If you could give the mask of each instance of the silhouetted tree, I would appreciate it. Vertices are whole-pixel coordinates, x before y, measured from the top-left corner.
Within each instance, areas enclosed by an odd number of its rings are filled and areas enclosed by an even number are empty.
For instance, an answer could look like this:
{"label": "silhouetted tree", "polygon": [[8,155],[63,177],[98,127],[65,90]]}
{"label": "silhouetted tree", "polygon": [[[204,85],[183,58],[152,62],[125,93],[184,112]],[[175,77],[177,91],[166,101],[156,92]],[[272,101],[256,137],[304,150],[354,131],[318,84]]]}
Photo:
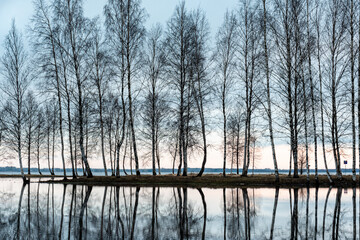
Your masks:
{"label": "silhouetted tree", "polygon": [[3,80],[0,85],[1,90],[6,97],[4,111],[4,115],[2,120],[5,127],[4,140],[11,151],[17,152],[22,177],[24,182],[27,181],[24,175],[22,157],[24,133],[24,124],[25,120],[24,107],[26,94],[33,77],[31,74],[30,61],[25,49],[21,35],[16,28],[14,19],[11,28],[7,36],[6,36],[4,45],[5,49],[4,53],[1,59],[1,65],[0,72],[3,77]]}
{"label": "silhouetted tree", "polygon": [[145,139],[151,140],[151,149],[152,169],[153,175],[156,175],[156,161],[158,165],[158,172],[160,175],[160,142],[164,135],[163,130],[164,121],[166,117],[167,106],[165,94],[166,87],[164,79],[165,63],[165,57],[163,49],[162,29],[160,25],[155,25],[149,32],[147,38],[145,52],[146,52],[145,61],[146,87],[147,85],[146,93],[143,105],[143,110],[144,130]]}
{"label": "silhouetted tree", "polygon": [[238,40],[237,27],[238,22],[234,13],[230,12],[226,12],[224,17],[224,21],[217,34],[215,59],[216,65],[216,69],[219,78],[218,85],[221,102],[223,125],[223,176],[227,175],[226,174],[226,160],[227,152],[226,154],[227,132],[227,115],[228,117],[227,108],[230,100],[229,98],[229,94],[234,83],[235,65],[235,60]]}
{"label": "silhouetted tree", "polygon": [[188,144],[190,116],[190,108],[191,104],[190,101],[191,87],[189,73],[191,65],[192,43],[192,25],[190,15],[186,9],[184,0],[176,7],[176,8],[170,20],[168,21],[164,48],[166,52],[166,76],[168,77],[171,88],[174,94],[173,99],[174,104],[173,108],[178,117],[175,121],[177,126],[179,127],[178,142],[179,160],[178,175],[180,175],[182,164],[184,164],[183,175],[187,176],[188,160]]}

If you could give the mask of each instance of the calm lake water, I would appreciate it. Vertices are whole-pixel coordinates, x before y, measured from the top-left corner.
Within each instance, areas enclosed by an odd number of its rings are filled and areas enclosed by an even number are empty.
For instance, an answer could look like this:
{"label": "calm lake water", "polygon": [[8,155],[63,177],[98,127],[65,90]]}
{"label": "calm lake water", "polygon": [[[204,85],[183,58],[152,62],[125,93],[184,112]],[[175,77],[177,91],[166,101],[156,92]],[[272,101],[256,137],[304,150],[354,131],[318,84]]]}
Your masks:
{"label": "calm lake water", "polygon": [[30,185],[23,186],[20,179],[1,178],[0,183],[0,239],[139,239],[307,239],[358,239],[360,235],[359,220],[360,215],[359,200],[359,189],[324,188],[296,189],[249,188],[245,189],[236,188],[218,189],[169,188],[135,187],[94,187],[39,183],[34,179]]}

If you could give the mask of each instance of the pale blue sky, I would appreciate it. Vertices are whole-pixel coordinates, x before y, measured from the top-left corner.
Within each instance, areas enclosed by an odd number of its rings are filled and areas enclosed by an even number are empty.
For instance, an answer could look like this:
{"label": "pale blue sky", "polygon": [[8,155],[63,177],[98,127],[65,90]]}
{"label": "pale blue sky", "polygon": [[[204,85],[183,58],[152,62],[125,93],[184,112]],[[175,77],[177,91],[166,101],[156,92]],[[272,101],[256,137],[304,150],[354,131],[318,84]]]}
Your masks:
{"label": "pale blue sky", "polygon": [[[17,27],[24,33],[25,30],[33,13],[33,7],[32,0],[0,0],[0,53],[3,53],[3,46],[4,38],[10,28],[12,19],[15,18]],[[235,9],[238,5],[238,0],[185,0],[188,9],[195,9],[199,7],[205,11],[211,28],[211,34],[212,38],[222,23],[224,14],[227,9]],[[146,27],[149,28],[156,23],[160,23],[165,27],[167,21],[171,16],[177,4],[179,4],[180,0],[143,0],[142,4],[149,16],[146,22]],[[108,0],[84,0],[84,12],[87,17],[94,17],[103,13],[103,7]]]}

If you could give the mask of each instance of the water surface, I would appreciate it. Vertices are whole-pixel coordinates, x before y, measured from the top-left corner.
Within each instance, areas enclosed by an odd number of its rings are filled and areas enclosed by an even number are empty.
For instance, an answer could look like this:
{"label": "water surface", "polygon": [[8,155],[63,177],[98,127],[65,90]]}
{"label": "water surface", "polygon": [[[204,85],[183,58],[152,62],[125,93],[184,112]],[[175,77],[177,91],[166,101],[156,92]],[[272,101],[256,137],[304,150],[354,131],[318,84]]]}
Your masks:
{"label": "water surface", "polygon": [[275,189],[271,188],[243,189],[239,188],[209,189],[146,187],[93,187],[56,184],[37,183],[37,179],[33,179],[31,184],[23,186],[20,179],[1,178],[0,183],[0,239],[297,239],[356,239],[360,237],[359,220],[360,214],[358,189],[328,188]]}

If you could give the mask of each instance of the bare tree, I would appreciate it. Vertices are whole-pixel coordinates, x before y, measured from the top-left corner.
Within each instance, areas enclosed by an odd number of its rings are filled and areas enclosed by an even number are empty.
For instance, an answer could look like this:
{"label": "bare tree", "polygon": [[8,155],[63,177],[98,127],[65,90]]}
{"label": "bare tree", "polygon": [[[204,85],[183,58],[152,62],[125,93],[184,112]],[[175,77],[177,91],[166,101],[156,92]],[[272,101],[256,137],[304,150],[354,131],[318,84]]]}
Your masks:
{"label": "bare tree", "polygon": [[[88,78],[89,72],[88,63],[86,60],[86,54],[91,45],[90,42],[90,34],[94,24],[88,19],[83,16],[82,4],[82,0],[68,0],[64,2],[56,0],[54,4],[56,14],[56,18],[59,23],[65,39],[64,43],[60,47],[63,49],[70,60],[70,65],[76,84],[76,91],[74,91],[76,98],[76,102],[78,114],[79,144],[81,154],[81,158],[86,170],[88,177],[92,177],[92,173],[86,154],[84,146],[84,104],[85,88]],[[67,44],[68,48],[63,45]]]}
{"label": "bare tree", "polygon": [[173,107],[178,117],[175,121],[179,129],[178,139],[179,143],[178,145],[179,157],[178,175],[180,175],[182,164],[184,164],[183,175],[187,176],[188,158],[188,145],[190,114],[190,95],[191,87],[188,73],[191,65],[190,57],[192,53],[191,38],[191,23],[189,15],[185,7],[185,3],[183,0],[176,8],[172,16],[167,25],[166,38],[165,42],[166,58],[167,63],[166,68],[167,76],[174,90],[174,100],[171,100],[175,103]]}
{"label": "bare tree", "polygon": [[[105,25],[106,23],[107,38],[111,47],[112,51],[116,57],[114,59],[114,63],[116,70],[117,75],[120,79],[121,98],[122,114],[122,125],[121,138],[117,138],[118,130],[118,122],[117,120],[115,139],[116,149],[120,149],[122,145],[125,138],[125,130],[127,118],[126,112],[125,93],[125,89],[126,85],[125,81],[126,73],[125,46],[125,40],[126,36],[125,27],[125,1],[109,1],[107,5],[104,7],[104,11],[106,19]],[[116,165],[116,176],[119,177],[120,175],[120,167],[119,158],[114,157],[114,162],[117,158]],[[115,154],[117,152],[115,149]]]}
{"label": "bare tree", "polygon": [[192,62],[190,70],[191,86],[193,92],[192,95],[193,95],[199,118],[201,127],[202,142],[203,158],[202,165],[198,176],[202,176],[204,171],[207,160],[207,141],[206,137],[207,133],[206,131],[207,123],[205,115],[206,111],[205,107],[208,101],[211,90],[211,85],[209,74],[208,44],[207,44],[209,36],[209,25],[206,18],[205,13],[198,9],[191,13],[192,29],[192,39],[193,45]]}
{"label": "bare tree", "polygon": [[119,60],[121,67],[121,79],[123,84],[126,76],[126,81],[128,90],[129,112],[129,117],[135,161],[136,169],[136,174],[140,176],[138,154],[136,142],[136,138],[134,124],[135,118],[133,112],[133,95],[132,86],[134,86],[134,81],[141,65],[141,50],[143,41],[145,34],[145,30],[143,24],[145,17],[145,11],[141,6],[139,0],[109,0],[105,8],[105,12],[108,32],[114,34],[112,37],[112,42],[115,42],[114,47],[118,47],[121,55]]}
{"label": "bare tree", "polygon": [[[298,139],[297,137],[298,121],[297,102],[295,98],[297,94],[297,87],[294,82],[293,71],[294,66],[292,54],[293,43],[292,38],[293,32],[290,2],[289,0],[285,1],[275,1],[276,12],[275,10],[274,15],[279,20],[277,24],[270,25],[274,33],[274,38],[278,53],[279,51],[278,59],[284,63],[278,65],[277,70],[277,78],[276,78],[278,85],[276,89],[280,96],[279,99],[283,99],[284,105],[286,106],[285,111],[286,116],[283,118],[288,126],[283,128],[288,128],[290,140],[290,151],[293,156],[294,166],[294,177],[298,177],[298,156],[297,143]],[[290,169],[291,167],[291,161],[290,163]]]}
{"label": "bare tree", "polygon": [[305,145],[300,145],[298,148],[298,166],[300,169],[300,175],[303,175],[303,170],[307,168],[307,164]]}
{"label": "bare tree", "polygon": [[22,155],[24,127],[24,102],[26,93],[32,80],[31,71],[29,65],[29,58],[26,53],[21,34],[17,31],[14,20],[13,20],[11,28],[7,36],[6,36],[4,45],[5,49],[4,54],[1,59],[1,74],[4,80],[0,85],[1,90],[7,98],[7,101],[5,107],[5,118],[2,122],[6,125],[5,129],[4,140],[12,151],[17,152],[22,177],[24,182],[28,181],[25,177],[23,169]]}
{"label": "bare tree", "polygon": [[343,2],[335,0],[331,0],[326,6],[326,14],[325,21],[329,22],[325,26],[324,30],[326,35],[325,44],[326,48],[325,49],[326,64],[325,66],[328,71],[328,75],[326,75],[326,86],[329,93],[329,98],[331,102],[329,109],[330,126],[331,136],[331,141],[337,177],[340,179],[342,178],[340,152],[341,145],[340,138],[344,125],[340,123],[344,120],[341,117],[344,110],[343,106],[344,102],[342,100],[347,96],[343,93],[345,85],[341,84],[344,80],[344,76],[346,71],[348,59],[346,55],[344,40],[347,26],[346,21],[346,8]]}
{"label": "bare tree", "polygon": [[267,108],[266,110],[268,118],[270,137],[271,146],[272,150],[272,154],[274,166],[276,181],[279,181],[279,175],[276,156],[274,140],[272,122],[271,98],[270,91],[270,82],[269,61],[268,53],[267,40],[267,15],[266,4],[266,0],[263,0],[263,34],[264,40],[263,45],[264,49],[265,61],[266,83],[267,97]]}
{"label": "bare tree", "polygon": [[[120,175],[120,153],[121,147],[125,138],[126,124],[126,120],[125,123],[126,117],[126,109],[124,109],[126,103],[121,100],[122,104],[120,106],[119,99],[115,97],[111,103],[111,107],[112,115],[114,123],[114,139],[115,144],[114,157],[114,161],[116,161],[116,176],[119,177]],[[126,146],[125,148],[124,152],[125,150],[126,152]]]}
{"label": "bare tree", "polygon": [[115,119],[117,115],[117,109],[113,107],[115,107],[114,102],[119,100],[110,92],[108,92],[108,94],[104,97],[103,108],[104,106],[103,117],[104,123],[106,128],[106,132],[108,144],[108,154],[109,156],[112,173],[113,176],[115,176],[115,169],[117,169],[116,162],[116,138],[116,121]]}
{"label": "bare tree", "polygon": [[36,124],[38,112],[38,104],[36,101],[34,94],[30,91],[26,95],[25,99],[24,112],[25,119],[24,124],[24,133],[25,131],[24,141],[26,145],[26,153],[28,160],[28,172],[29,176],[31,174],[30,170],[31,166],[31,157],[33,153],[32,148],[35,142],[35,133],[37,126]]}
{"label": "bare tree", "polygon": [[233,164],[236,164],[236,174],[239,174],[239,170],[240,158],[242,158],[244,153],[244,140],[242,137],[244,134],[244,124],[246,112],[245,108],[241,105],[242,100],[241,103],[238,103],[235,108],[237,109],[237,111],[231,112],[228,117],[227,132],[228,130],[227,136],[228,134],[228,143],[227,143],[231,158],[231,169],[233,169]]}
{"label": "bare tree", "polygon": [[50,13],[51,9],[46,3],[45,0],[38,0],[34,1],[35,9],[35,13],[33,16],[32,21],[33,27],[31,28],[33,45],[36,54],[38,59],[38,62],[42,63],[40,67],[45,73],[44,78],[45,82],[54,79],[55,81],[54,87],[56,90],[57,99],[59,108],[58,115],[59,127],[61,146],[61,155],[63,166],[63,171],[65,180],[66,178],[65,153],[64,142],[63,124],[62,97],[60,78],[60,71],[59,69],[57,48],[58,48],[56,41],[56,34],[58,34],[56,28],[52,22],[51,15]]}
{"label": "bare tree", "polygon": [[144,116],[143,116],[145,127],[150,130],[145,133],[151,140],[151,154],[153,175],[156,175],[156,160],[158,160],[159,173],[160,175],[160,159],[158,155],[159,153],[159,145],[162,135],[160,132],[164,121],[166,106],[164,92],[165,86],[163,78],[164,72],[165,57],[162,48],[163,44],[162,41],[162,30],[160,25],[156,25],[149,31],[147,39],[145,63],[146,68],[145,71],[148,89],[144,101]]}
{"label": "bare tree", "polygon": [[109,90],[108,88],[111,72],[110,73],[111,60],[109,56],[106,51],[105,43],[102,38],[101,30],[98,26],[94,31],[92,36],[93,42],[91,52],[91,57],[94,67],[91,77],[93,82],[93,85],[96,86],[95,90],[96,102],[97,106],[96,106],[99,117],[101,149],[102,158],[106,177],[108,175],[107,170],[105,152],[105,147],[104,118],[103,114],[104,110],[104,98]]}
{"label": "bare tree", "polygon": [[[357,104],[358,106],[357,111],[358,121],[358,125],[359,127],[360,125],[360,63],[360,54],[359,52],[357,56],[358,62],[358,70],[357,68],[358,74],[358,84],[357,89],[358,87],[358,95]],[[358,126],[358,147],[359,163],[359,170],[360,168],[360,131]],[[359,13],[358,26],[358,47],[360,47],[360,15]]]}
{"label": "bare tree", "polygon": [[34,139],[35,147],[35,155],[37,163],[39,174],[42,175],[41,170],[40,164],[40,160],[43,150],[44,141],[46,136],[45,127],[45,122],[43,108],[39,108],[36,115],[34,136],[35,140]]}
{"label": "bare tree", "polygon": [[325,139],[324,118],[324,111],[323,90],[323,81],[322,72],[321,55],[322,51],[320,43],[321,39],[320,33],[321,29],[321,6],[318,2],[316,5],[316,17],[315,21],[316,29],[316,33],[317,37],[316,42],[316,55],[318,68],[319,88],[320,107],[321,119],[321,132],[322,146],[323,158],[327,176],[331,184],[333,182],[328,169],[327,161],[326,156]]}
{"label": "bare tree", "polygon": [[75,158],[76,140],[74,145],[73,142],[73,136],[76,129],[74,129],[75,123],[75,118],[73,118],[74,108],[72,107],[74,104],[73,96],[72,91],[73,93],[74,84],[71,80],[70,71],[70,58],[66,55],[67,49],[65,49],[66,45],[63,43],[63,39],[60,34],[57,38],[57,42],[59,46],[58,50],[59,54],[59,59],[61,60],[60,65],[60,70],[63,82],[62,81],[62,86],[64,98],[64,102],[66,103],[66,120],[67,130],[68,136],[67,134],[68,139],[70,156],[70,160],[72,169],[72,177],[75,178],[77,177],[76,163]]}
{"label": "bare tree", "polygon": [[355,108],[355,59],[354,40],[355,34],[354,27],[355,10],[354,1],[350,0],[350,33],[350,65],[351,93],[351,114],[352,136],[352,178],[353,182],[356,182],[356,135]]}
{"label": "bare tree", "polygon": [[259,5],[258,4],[248,0],[243,0],[241,3],[239,26],[240,46],[238,50],[239,52],[239,68],[240,79],[243,79],[245,86],[245,93],[243,97],[245,101],[245,107],[246,111],[245,118],[245,129],[244,150],[243,163],[242,176],[247,176],[250,160],[250,147],[251,125],[253,117],[253,113],[255,110],[257,105],[255,101],[255,91],[260,88],[257,85],[259,77],[259,67],[261,52],[261,38],[258,37],[259,32],[259,20],[258,9]]}
{"label": "bare tree", "polygon": [[[51,159],[50,161],[51,155],[51,133],[53,118],[52,109],[50,105],[46,103],[44,112],[45,120],[45,128],[46,144],[47,162],[48,168],[51,175],[53,175],[53,173],[51,167]],[[50,101],[50,103],[54,103],[52,102]]]}
{"label": "bare tree", "polygon": [[58,142],[57,141],[58,133],[59,127],[57,119],[57,115],[59,110],[56,99],[55,98],[51,98],[45,107],[46,107],[45,113],[46,117],[46,125],[47,147],[47,155],[48,165],[49,171],[51,175],[55,175],[55,170],[54,172],[55,164],[55,154]]}
{"label": "bare tree", "polygon": [[226,12],[222,26],[221,26],[217,35],[216,48],[215,58],[217,71],[220,79],[221,79],[221,84],[219,84],[220,97],[221,101],[223,122],[223,176],[227,175],[226,174],[226,160],[227,152],[226,154],[227,132],[227,108],[229,101],[229,92],[233,84],[233,80],[235,71],[235,58],[237,47],[237,20],[235,14],[230,12]]}
{"label": "bare tree", "polygon": [[311,9],[310,9],[312,6],[309,0],[307,0],[306,3],[306,9],[307,41],[307,45],[308,67],[308,71],[310,83],[310,87],[311,95],[310,93],[311,101],[311,107],[312,119],[313,131],[314,151],[315,173],[315,180],[318,181],[318,156],[317,135],[316,114],[315,106],[316,102],[315,97],[315,86],[313,78],[312,69],[313,68],[312,63],[312,49],[314,49],[314,44],[315,46],[313,39],[315,38],[312,33],[312,30],[310,26],[310,22],[312,17]]}

